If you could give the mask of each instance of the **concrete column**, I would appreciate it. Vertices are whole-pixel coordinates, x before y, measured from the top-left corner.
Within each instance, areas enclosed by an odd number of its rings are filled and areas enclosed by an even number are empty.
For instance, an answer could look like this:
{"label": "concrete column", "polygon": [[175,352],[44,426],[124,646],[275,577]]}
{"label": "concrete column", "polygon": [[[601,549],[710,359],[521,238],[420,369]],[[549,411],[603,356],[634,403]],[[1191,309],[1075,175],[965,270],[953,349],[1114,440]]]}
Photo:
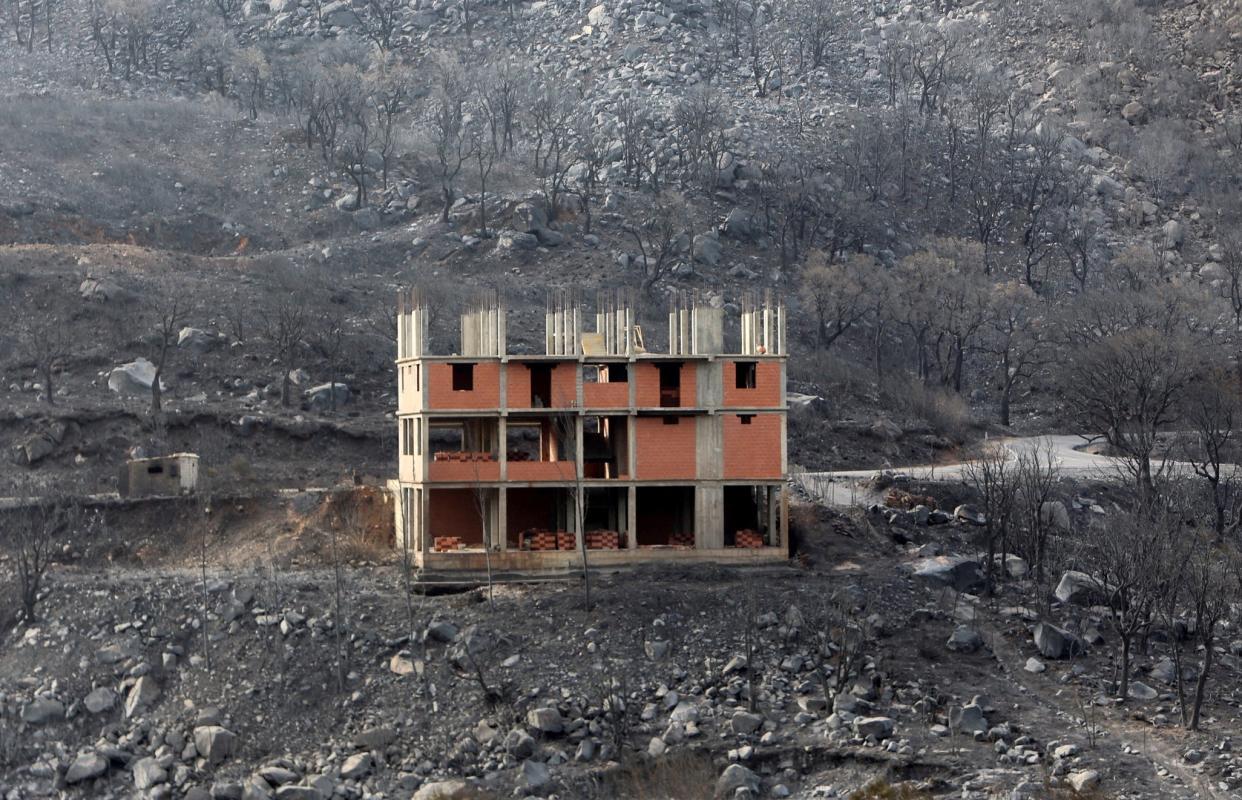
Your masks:
{"label": "concrete column", "polygon": [[783,494],[780,487],[766,486],[767,528],[771,545],[778,545],[783,540],[777,526],[778,518],[778,503],[780,499],[779,495]]}
{"label": "concrete column", "polygon": [[507,488],[502,485],[498,490],[497,529],[495,535],[495,541],[498,543],[496,549],[502,552],[507,551]]}
{"label": "concrete column", "polygon": [[625,488],[627,493],[626,502],[626,523],[625,527],[626,539],[626,548],[632,550],[637,548],[637,522],[636,494],[637,490],[635,486],[631,485]]}

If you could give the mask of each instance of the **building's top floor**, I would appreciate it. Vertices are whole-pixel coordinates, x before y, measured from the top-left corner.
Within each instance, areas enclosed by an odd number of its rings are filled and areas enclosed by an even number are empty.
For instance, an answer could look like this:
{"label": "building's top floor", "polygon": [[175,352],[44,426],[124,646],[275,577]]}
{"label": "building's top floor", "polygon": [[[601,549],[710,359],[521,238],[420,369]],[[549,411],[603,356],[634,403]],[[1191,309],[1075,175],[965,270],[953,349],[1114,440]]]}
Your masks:
{"label": "building's top floor", "polygon": [[545,310],[544,354],[520,355],[508,353],[506,310],[496,292],[483,292],[460,316],[460,349],[452,354],[432,354],[428,348],[429,309],[418,288],[400,291],[397,322],[398,363],[413,361],[460,361],[464,360],[608,362],[650,360],[682,361],[709,360],[722,356],[742,356],[752,360],[786,358],[785,304],[770,291],[746,294],[741,298],[739,328],[741,342],[737,352],[726,353],[724,341],[724,309],[705,304],[696,295],[681,292],[670,301],[668,313],[668,348],[666,352],[648,351],[641,326],[637,322],[633,293],[627,290],[600,293],[596,305],[594,331],[583,331],[587,313],[576,290],[550,293]]}

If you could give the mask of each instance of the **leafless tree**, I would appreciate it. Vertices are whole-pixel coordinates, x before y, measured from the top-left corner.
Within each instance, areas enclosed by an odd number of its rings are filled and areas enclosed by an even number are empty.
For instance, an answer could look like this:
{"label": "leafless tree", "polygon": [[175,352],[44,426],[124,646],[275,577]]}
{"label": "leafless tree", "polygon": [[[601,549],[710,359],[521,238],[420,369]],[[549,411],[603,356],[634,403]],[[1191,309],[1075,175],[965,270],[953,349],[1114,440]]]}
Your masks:
{"label": "leafless tree", "polygon": [[1154,499],[1156,476],[1162,472],[1164,464],[1155,464],[1157,437],[1160,430],[1177,419],[1182,395],[1198,372],[1200,363],[1196,350],[1185,338],[1151,328],[1141,328],[1121,332],[1067,353],[1063,397],[1084,430],[1098,433],[1121,457],[1144,503]]}
{"label": "leafless tree", "polygon": [[599,118],[587,108],[578,115],[574,137],[578,163],[583,167],[578,182],[578,190],[582,201],[584,234],[591,234],[593,215],[593,208],[600,192],[605,170],[610,160],[611,135],[601,122]]}
{"label": "leafless tree", "polygon": [[537,82],[530,96],[527,122],[532,153],[534,170],[539,180],[550,220],[555,220],[559,211],[560,199],[566,185],[569,170],[576,164],[578,155],[573,146],[574,127],[579,105],[585,101],[562,87],[558,81],[537,78]]}
{"label": "leafless tree", "polygon": [[186,320],[189,310],[185,302],[178,298],[165,298],[154,311],[154,338],[152,344],[152,362],[155,368],[151,388],[151,413],[154,418],[162,413],[162,391],[161,380],[171,352],[176,345],[180,330]]}
{"label": "leafless tree", "polygon": [[62,545],[71,540],[79,531],[84,519],[83,509],[74,498],[63,492],[27,485],[22,494],[31,494],[25,507],[11,511],[2,542],[16,568],[19,598],[22,609],[22,618],[28,626],[37,622],[37,605],[44,590],[47,573]]}
{"label": "leafless tree", "polygon": [[[1014,466],[1015,493],[1014,500],[1014,512],[1021,535],[1022,554],[1026,557],[1034,574],[1036,585],[1042,587],[1051,570],[1050,543],[1054,528],[1049,509],[1060,474],[1057,457],[1050,444],[1043,444],[1019,453]],[[1069,531],[1060,531],[1063,535]]]}
{"label": "leafless tree", "polygon": [[465,119],[465,107],[467,96],[467,83],[464,68],[457,57],[441,53],[434,61],[434,88],[428,103],[428,126],[434,153],[436,173],[442,196],[441,222],[448,222],[449,212],[456,197],[456,182],[461,171],[471,155],[471,142]]}
{"label": "leafless tree", "polygon": [[498,154],[482,125],[477,122],[468,127],[468,134],[470,141],[469,150],[472,156],[479,189],[479,237],[484,238],[488,237],[487,220],[487,189],[488,181],[498,157]]}
{"label": "leafless tree", "polygon": [[273,359],[282,371],[281,380],[281,404],[287,408],[291,403],[292,372],[298,367],[302,351],[307,337],[309,321],[308,311],[301,297],[292,297],[286,294],[276,300],[274,306],[266,310],[262,320],[265,338]]}
{"label": "leafless tree", "polygon": [[333,304],[316,316],[307,320],[307,343],[311,349],[322,361],[326,369],[330,385],[329,409],[335,413],[337,406],[337,394],[336,387],[342,366],[348,332],[346,315],[342,307]]}
{"label": "leafless tree", "polygon": [[1239,489],[1237,461],[1239,452],[1236,440],[1242,420],[1242,408],[1239,404],[1240,390],[1238,376],[1234,371],[1222,367],[1205,371],[1189,386],[1184,400],[1185,410],[1182,416],[1187,424],[1189,440],[1182,453],[1194,474],[1206,482],[1211,501],[1211,526],[1218,542],[1242,525],[1242,493]]}
{"label": "leafless tree", "polygon": [[1161,576],[1175,532],[1175,523],[1166,515],[1141,511],[1101,524],[1093,524],[1084,531],[1086,548],[1085,558],[1109,609],[1109,621],[1116,635],[1120,677],[1117,695],[1124,699],[1128,696],[1132,647],[1136,637],[1148,628],[1155,612]]}
{"label": "leafless tree", "polygon": [[49,405],[55,405],[55,373],[64,367],[66,360],[72,352],[71,347],[69,323],[55,316],[47,309],[37,309],[30,317],[29,324],[22,348],[26,358],[33,364],[43,384],[43,400]]}
{"label": "leafless tree", "polygon": [[990,299],[991,307],[988,317],[988,328],[978,349],[995,359],[997,381],[1000,386],[1000,424],[1010,426],[1013,396],[1018,387],[1032,378],[1037,371],[1047,365],[1051,356],[1051,342],[1041,302],[1029,286],[1016,282],[1006,282],[992,287]]}
{"label": "leafless tree", "polygon": [[644,292],[650,293],[658,282],[672,273],[676,265],[680,242],[686,231],[686,207],[683,199],[669,196],[655,200],[652,214],[639,224],[627,224],[625,228],[639,249],[638,267],[642,274],[641,285]]}
{"label": "leafless tree", "polygon": [[[1199,730],[1208,680],[1212,671],[1220,629],[1238,595],[1240,574],[1236,553],[1223,551],[1219,545],[1211,545],[1199,538],[1190,557],[1186,573],[1187,593],[1194,633],[1202,648],[1202,655],[1187,727],[1192,730]],[[1184,716],[1184,697],[1181,704]]]}
{"label": "leafless tree", "polygon": [[985,574],[988,595],[994,591],[996,584],[997,549],[1000,548],[1002,575],[1005,568],[1003,560],[1006,555],[1010,532],[1015,520],[1016,500],[1018,488],[1016,471],[1009,459],[1009,451],[1002,446],[989,446],[985,445],[982,450],[965,463],[966,481],[975,489],[985,518],[983,528],[986,550]]}
{"label": "leafless tree", "polygon": [[[587,493],[579,455],[580,445],[581,416],[570,411],[556,414],[553,418],[553,427],[556,434],[558,444],[567,460],[572,464],[573,481],[570,489],[574,531],[582,561],[582,568],[584,592],[584,606],[588,612],[592,609],[587,541],[585,527],[585,521],[587,510]],[[575,403],[567,398],[558,398],[557,403],[561,408],[572,407]]]}
{"label": "leafless tree", "polygon": [[673,129],[680,165],[689,182],[709,192],[715,189],[721,158],[729,147],[728,133],[731,123],[723,96],[713,88],[700,86],[692,89],[679,100],[672,112]]}
{"label": "leafless tree", "polygon": [[383,54],[393,49],[393,38],[399,32],[401,23],[401,13],[408,5],[400,0],[366,0],[361,9],[351,8],[362,34],[373,43]]}
{"label": "leafless tree", "polygon": [[870,308],[867,302],[870,285],[869,274],[882,268],[873,257],[861,254],[853,254],[842,262],[831,263],[822,251],[816,251],[808,258],[802,281],[802,299],[814,313],[816,320],[817,345],[822,349],[828,349],[842,336],[869,316]]}

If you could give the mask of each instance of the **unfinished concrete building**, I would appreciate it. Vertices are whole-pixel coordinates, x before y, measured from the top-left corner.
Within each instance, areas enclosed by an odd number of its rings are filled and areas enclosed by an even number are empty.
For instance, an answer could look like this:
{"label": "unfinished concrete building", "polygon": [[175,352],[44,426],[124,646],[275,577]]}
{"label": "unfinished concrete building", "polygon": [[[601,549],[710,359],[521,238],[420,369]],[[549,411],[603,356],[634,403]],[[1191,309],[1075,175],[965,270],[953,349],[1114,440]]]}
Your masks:
{"label": "unfinished concrete building", "polygon": [[506,351],[506,310],[495,294],[486,295],[461,315],[461,352],[445,356],[427,352],[428,314],[418,290],[401,293],[398,314],[399,476],[390,484],[395,494],[397,546],[409,548],[413,562],[427,571],[520,573],[580,566],[584,546],[592,565],[607,566],[654,560],[753,562],[787,558],[785,307],[770,295],[746,298],[741,307],[739,353],[724,353],[723,312],[685,294],[670,303],[667,353],[646,352],[628,292],[606,293],[598,297],[594,331],[584,331],[584,305],[570,292],[550,296],[545,316],[545,354],[517,356]]}

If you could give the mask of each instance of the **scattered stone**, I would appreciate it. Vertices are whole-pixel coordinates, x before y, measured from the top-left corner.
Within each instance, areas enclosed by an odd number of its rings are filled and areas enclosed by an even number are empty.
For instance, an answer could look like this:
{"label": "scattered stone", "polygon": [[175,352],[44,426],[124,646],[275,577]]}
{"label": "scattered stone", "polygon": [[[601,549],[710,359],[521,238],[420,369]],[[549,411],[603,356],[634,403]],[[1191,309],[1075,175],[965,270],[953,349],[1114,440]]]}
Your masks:
{"label": "scattered stone", "polygon": [[878,741],[891,737],[894,731],[895,724],[893,718],[876,716],[878,717],[859,717],[854,720],[853,725],[855,735],[864,738],[873,738]]}
{"label": "scattered stone", "polygon": [[527,715],[527,722],[528,726],[546,734],[560,734],[564,729],[564,721],[559,711],[555,708],[545,707],[530,710]]}
{"label": "scattered stone", "polygon": [[1041,623],[1036,626],[1034,633],[1034,641],[1041,655],[1047,658],[1058,659],[1082,654],[1085,650],[1083,643],[1077,637],[1065,630],[1047,623]]}
{"label": "scattered stone", "polygon": [[1097,788],[1100,783],[1100,774],[1094,770],[1088,770],[1070,773],[1067,778],[1068,785],[1076,792],[1082,793]]}
{"label": "scattered stone", "polygon": [[125,718],[131,718],[140,711],[151,705],[160,697],[161,691],[160,687],[153,677],[144,674],[132,687],[127,697],[125,705]]}
{"label": "scattered stone", "polygon": [[210,764],[218,764],[222,762],[234,753],[237,743],[237,736],[230,731],[218,725],[208,725],[195,728],[193,732],[194,743],[200,756],[206,759]]}
{"label": "scattered stone", "polygon": [[95,751],[79,754],[74,760],[66,772],[64,781],[69,784],[74,784],[93,779],[102,775],[107,771],[108,761],[101,755]]}
{"label": "scattered stone", "polygon": [[64,718],[65,710],[63,703],[53,698],[45,697],[37,697],[22,708],[21,715],[22,720],[32,725],[41,725],[59,721]]}
{"label": "scattered stone", "polygon": [[982,648],[984,643],[982,638],[978,632],[972,628],[965,626],[957,626],[945,645],[951,651],[967,654],[973,653]]}
{"label": "scattered stone", "polygon": [[739,764],[730,764],[719,777],[716,786],[716,797],[725,798],[735,796],[739,789],[744,789],[752,794],[758,794],[760,782],[759,777],[749,769]]}

